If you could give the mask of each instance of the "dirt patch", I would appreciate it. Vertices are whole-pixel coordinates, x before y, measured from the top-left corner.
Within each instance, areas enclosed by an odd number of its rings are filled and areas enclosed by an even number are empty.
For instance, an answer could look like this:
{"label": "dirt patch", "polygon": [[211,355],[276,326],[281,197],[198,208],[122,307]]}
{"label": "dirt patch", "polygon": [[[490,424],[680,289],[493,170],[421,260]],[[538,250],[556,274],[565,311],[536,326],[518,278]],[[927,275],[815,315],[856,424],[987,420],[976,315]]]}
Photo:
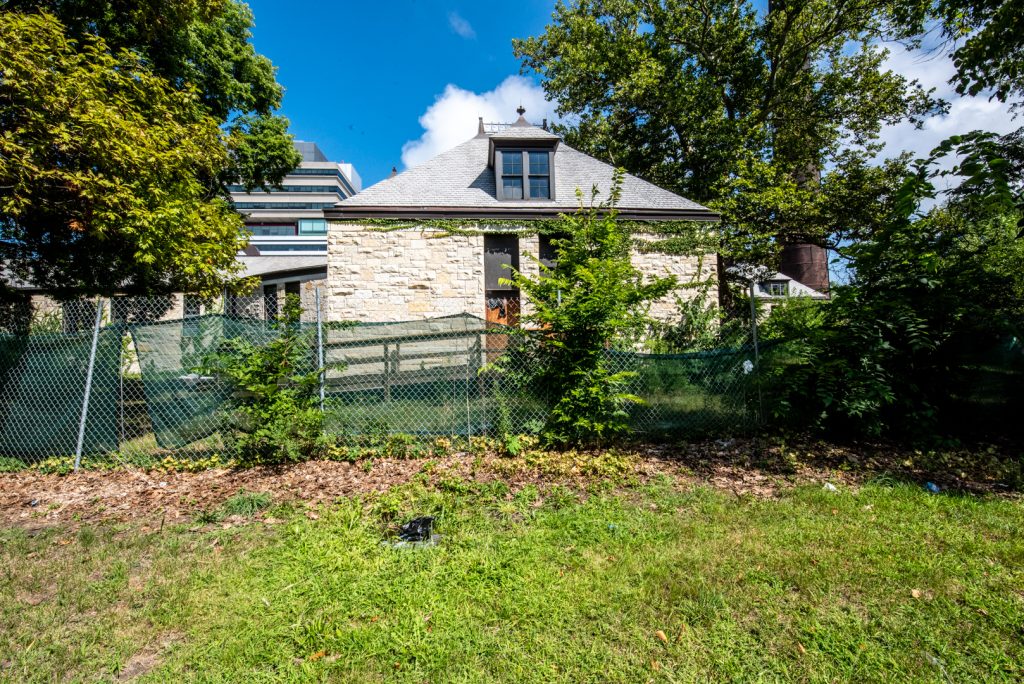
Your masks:
{"label": "dirt patch", "polygon": [[181,640],[181,635],[174,633],[162,635],[156,642],[149,645],[132,656],[123,666],[117,676],[117,681],[132,681],[146,674],[159,665],[166,650],[175,643]]}
{"label": "dirt patch", "polygon": [[33,607],[38,606],[52,599],[57,593],[53,590],[47,591],[25,592],[19,592],[16,596],[17,600],[26,605]]}
{"label": "dirt patch", "polygon": [[[192,520],[201,511],[210,511],[241,490],[271,493],[275,502],[302,501],[314,506],[348,496],[384,491],[424,473],[436,484],[452,480],[484,482],[500,478],[515,489],[529,484],[582,486],[602,477],[577,466],[554,471],[524,459],[508,459],[493,455],[456,454],[428,460],[382,459],[369,463],[315,461],[275,467],[257,467],[245,470],[215,469],[194,473],[127,470],[86,471],[70,475],[44,474],[32,471],[0,474],[0,524],[34,528],[56,525],[74,527],[81,523],[104,520],[133,521],[152,527]],[[1013,488],[984,471],[966,472],[964,467],[934,471],[919,452],[904,452],[885,445],[840,446],[818,442],[787,444],[757,439],[730,439],[671,445],[640,446],[627,451],[628,478],[642,483],[666,475],[684,486],[703,484],[741,496],[771,497],[798,484],[829,482],[837,486],[852,486],[881,474],[920,483],[935,481],[945,490],[1013,495]],[[577,463],[587,464],[587,454],[575,456]]]}

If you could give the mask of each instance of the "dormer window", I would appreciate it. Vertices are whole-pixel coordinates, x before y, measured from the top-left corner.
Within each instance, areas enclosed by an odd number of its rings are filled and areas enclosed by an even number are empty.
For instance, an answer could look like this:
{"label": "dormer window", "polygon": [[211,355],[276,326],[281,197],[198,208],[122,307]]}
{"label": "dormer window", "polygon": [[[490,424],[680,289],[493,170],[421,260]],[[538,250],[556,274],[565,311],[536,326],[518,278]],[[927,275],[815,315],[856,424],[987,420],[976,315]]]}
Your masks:
{"label": "dormer window", "polygon": [[789,295],[788,281],[780,280],[777,281],[769,281],[761,284],[761,291],[773,297],[784,297]]}
{"label": "dormer window", "polygon": [[494,170],[496,197],[499,201],[520,201],[555,200],[554,158],[560,141],[558,136],[542,128],[529,124],[524,117],[525,110],[521,107],[517,111],[519,118],[516,122],[495,133],[488,134],[481,118],[478,137],[489,137],[488,166]]}
{"label": "dormer window", "polygon": [[554,152],[547,150],[497,149],[496,155],[501,161],[495,165],[500,174],[497,185],[499,189],[499,200],[545,200],[552,199],[551,184],[551,157]]}

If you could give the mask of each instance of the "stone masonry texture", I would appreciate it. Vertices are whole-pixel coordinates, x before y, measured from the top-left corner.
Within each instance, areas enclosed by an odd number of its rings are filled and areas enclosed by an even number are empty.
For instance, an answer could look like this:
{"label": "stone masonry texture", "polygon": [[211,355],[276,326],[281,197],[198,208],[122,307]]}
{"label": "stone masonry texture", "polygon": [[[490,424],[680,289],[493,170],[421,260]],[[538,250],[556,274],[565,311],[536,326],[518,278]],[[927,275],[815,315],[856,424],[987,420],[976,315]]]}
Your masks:
{"label": "stone masonry texture", "polygon": [[[328,239],[328,268],[326,313],[329,321],[353,320],[364,322],[397,322],[467,313],[485,318],[483,235],[453,235],[443,231],[415,228],[383,231],[356,224],[331,222]],[[681,286],[716,275],[714,255],[695,257],[633,252],[633,264],[650,276],[674,275]],[[674,294],[652,305],[651,316],[664,320],[672,319],[676,311]],[[520,250],[536,256],[540,247],[536,235],[522,235],[520,239]],[[538,269],[533,261],[524,257],[520,261],[520,269],[529,276],[535,276]],[[674,293],[684,298],[695,296],[695,289],[682,287]],[[523,302],[523,313],[529,313],[529,302]]]}

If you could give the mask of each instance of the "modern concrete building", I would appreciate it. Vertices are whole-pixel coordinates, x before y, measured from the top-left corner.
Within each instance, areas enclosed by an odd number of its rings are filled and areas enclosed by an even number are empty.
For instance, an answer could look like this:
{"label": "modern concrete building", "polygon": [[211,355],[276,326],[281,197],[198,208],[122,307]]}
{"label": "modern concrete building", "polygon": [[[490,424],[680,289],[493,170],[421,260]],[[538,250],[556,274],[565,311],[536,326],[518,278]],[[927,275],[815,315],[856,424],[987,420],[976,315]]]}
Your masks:
{"label": "modern concrete building", "polygon": [[261,295],[272,297],[282,292],[302,293],[327,277],[327,224],[323,211],[361,191],[361,178],[351,163],[329,161],[314,142],[295,141],[295,146],[302,156],[301,164],[284,178],[280,188],[248,192],[240,185],[230,186],[231,196],[236,208],[245,218],[246,227],[252,234],[249,247],[238,257],[245,267],[244,275],[260,277],[263,287]]}

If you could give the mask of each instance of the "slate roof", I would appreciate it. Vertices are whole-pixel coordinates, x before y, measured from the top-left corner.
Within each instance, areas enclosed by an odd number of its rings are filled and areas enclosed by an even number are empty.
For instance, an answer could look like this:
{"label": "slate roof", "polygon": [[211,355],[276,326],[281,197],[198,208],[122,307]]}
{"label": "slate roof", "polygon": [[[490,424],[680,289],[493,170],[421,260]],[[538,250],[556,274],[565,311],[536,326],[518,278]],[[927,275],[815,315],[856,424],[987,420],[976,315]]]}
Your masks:
{"label": "slate roof", "polygon": [[[557,136],[536,126],[513,126],[492,134],[483,133],[419,165],[374,185],[325,210],[325,217],[332,219],[359,218],[500,218],[504,219],[553,217],[560,213],[571,213],[579,207],[577,188],[583,191],[585,205],[590,203],[590,190],[595,184],[599,190],[598,203],[607,199],[614,167],[560,143],[554,154],[555,199],[551,200],[497,200],[494,169],[488,166],[489,149],[493,140],[511,139],[558,140]],[[621,217],[651,220],[690,220],[718,221],[718,215],[705,207],[629,174],[624,176],[618,209]]]}

